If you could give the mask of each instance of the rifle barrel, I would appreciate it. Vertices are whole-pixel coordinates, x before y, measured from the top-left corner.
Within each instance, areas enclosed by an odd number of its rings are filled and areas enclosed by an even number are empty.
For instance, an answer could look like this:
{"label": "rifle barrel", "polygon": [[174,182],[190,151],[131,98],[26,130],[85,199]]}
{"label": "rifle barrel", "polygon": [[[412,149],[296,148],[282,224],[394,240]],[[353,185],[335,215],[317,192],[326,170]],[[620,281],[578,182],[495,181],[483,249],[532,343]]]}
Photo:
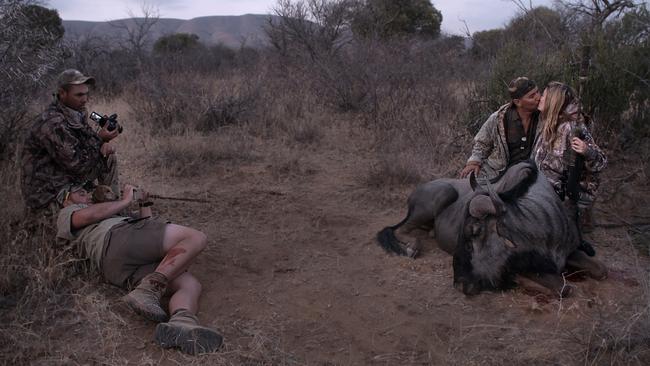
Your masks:
{"label": "rifle barrel", "polygon": [[196,202],[207,203],[211,203],[214,201],[209,200],[193,198],[176,197],[172,197],[154,194],[149,194],[150,199],[151,198],[167,200],[175,200],[179,201]]}

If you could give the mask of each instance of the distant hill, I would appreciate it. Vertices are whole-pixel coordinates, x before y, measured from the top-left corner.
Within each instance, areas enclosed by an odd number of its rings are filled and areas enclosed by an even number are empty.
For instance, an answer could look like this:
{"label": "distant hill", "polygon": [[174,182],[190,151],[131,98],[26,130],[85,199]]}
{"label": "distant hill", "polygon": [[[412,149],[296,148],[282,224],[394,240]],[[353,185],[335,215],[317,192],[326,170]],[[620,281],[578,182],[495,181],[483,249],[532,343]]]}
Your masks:
{"label": "distant hill", "polygon": [[[201,42],[207,45],[223,44],[230,47],[237,48],[244,44],[251,47],[261,47],[269,43],[263,29],[267,22],[269,15],[261,15],[247,14],[239,16],[210,16],[194,18],[189,20],[166,18],[160,18],[152,28],[150,34],[151,45],[161,36],[177,33],[192,33],[198,35]],[[63,25],[65,29],[65,38],[69,40],[81,40],[88,37],[98,36],[113,39],[118,39],[124,36],[126,32],[115,25],[125,25],[132,29],[136,26],[136,21],[132,18],[103,22],[64,20]]]}

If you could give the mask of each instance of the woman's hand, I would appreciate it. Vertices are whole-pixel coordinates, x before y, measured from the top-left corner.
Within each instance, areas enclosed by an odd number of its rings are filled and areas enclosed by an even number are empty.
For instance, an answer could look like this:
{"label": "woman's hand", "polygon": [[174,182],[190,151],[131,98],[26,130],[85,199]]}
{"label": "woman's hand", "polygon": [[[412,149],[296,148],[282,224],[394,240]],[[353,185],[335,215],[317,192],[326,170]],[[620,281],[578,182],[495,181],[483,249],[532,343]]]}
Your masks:
{"label": "woman's hand", "polygon": [[585,155],[586,152],[588,148],[588,146],[584,141],[577,137],[573,137],[571,140],[571,147],[574,151],[578,153],[578,154]]}

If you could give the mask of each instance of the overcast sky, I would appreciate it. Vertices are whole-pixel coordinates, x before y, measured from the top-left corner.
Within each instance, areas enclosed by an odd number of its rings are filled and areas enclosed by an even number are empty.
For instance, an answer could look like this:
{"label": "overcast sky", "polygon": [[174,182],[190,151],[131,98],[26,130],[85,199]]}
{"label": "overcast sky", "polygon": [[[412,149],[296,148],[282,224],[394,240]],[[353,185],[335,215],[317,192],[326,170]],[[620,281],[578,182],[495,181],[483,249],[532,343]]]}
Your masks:
{"label": "overcast sky", "polygon": [[[464,33],[465,27],[462,20],[466,22],[471,32],[502,27],[519,10],[512,0],[433,0],[433,5],[443,13],[442,30],[448,33]],[[149,0],[145,2],[157,9],[161,18],[172,18],[189,19],[202,16],[221,15],[264,14],[270,13],[277,0]],[[129,11],[140,16],[142,0],[45,0],[49,7],[57,9],[62,19],[67,20],[77,20],[104,21],[129,17]],[[553,0],[523,0],[527,5],[530,1],[534,6],[544,5],[551,6]]]}

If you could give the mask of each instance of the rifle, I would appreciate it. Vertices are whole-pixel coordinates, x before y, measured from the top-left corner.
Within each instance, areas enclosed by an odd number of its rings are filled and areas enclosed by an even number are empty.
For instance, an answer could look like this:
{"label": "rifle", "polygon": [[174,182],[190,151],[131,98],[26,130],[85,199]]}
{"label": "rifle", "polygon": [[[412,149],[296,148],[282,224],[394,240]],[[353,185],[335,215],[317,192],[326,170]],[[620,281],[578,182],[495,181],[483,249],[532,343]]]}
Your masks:
{"label": "rifle", "polygon": [[[94,188],[92,198],[94,203],[98,203],[116,200],[117,196],[113,192],[109,186],[103,185],[99,185]],[[173,200],[191,202],[209,203],[213,203],[214,201],[204,199],[192,198],[176,197],[172,197],[155,194],[149,194],[149,198],[161,199],[166,200]],[[137,189],[133,191],[135,200],[140,200],[140,193]]]}
{"label": "rifle", "polygon": [[[579,181],[584,169],[584,156],[575,152],[570,146],[567,149],[569,156],[569,165],[566,183],[565,192],[572,203],[574,208],[574,212],[573,217],[578,229],[578,236],[580,243],[578,248],[590,256],[595,256],[595,251],[592,245],[583,239],[580,221],[581,212],[578,205],[579,197]],[[577,137],[582,140],[586,138],[584,130],[581,127],[577,126],[571,131],[571,137]]]}
{"label": "rifle", "polygon": [[149,194],[149,198],[161,199],[166,200],[173,200],[191,202],[210,203],[215,202],[211,200],[192,198],[176,197],[172,197],[155,194]]}
{"label": "rifle", "polygon": [[[584,155],[578,154],[569,147],[568,146],[569,156],[569,164],[568,175],[566,183],[566,190],[567,195],[573,202],[577,204],[579,197],[579,181],[584,169]],[[579,127],[575,127],[571,133],[571,137],[577,137],[583,141],[585,138],[585,134],[583,129]]]}

